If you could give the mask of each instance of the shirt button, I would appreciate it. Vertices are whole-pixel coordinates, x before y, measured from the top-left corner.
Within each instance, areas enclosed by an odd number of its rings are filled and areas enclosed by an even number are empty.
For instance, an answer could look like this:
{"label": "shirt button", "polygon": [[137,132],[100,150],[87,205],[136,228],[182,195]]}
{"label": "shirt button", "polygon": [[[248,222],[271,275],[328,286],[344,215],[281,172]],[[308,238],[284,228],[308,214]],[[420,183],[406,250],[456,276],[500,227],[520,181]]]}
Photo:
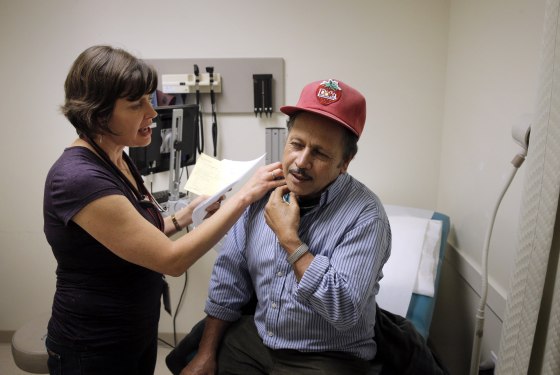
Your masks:
{"label": "shirt button", "polygon": [[273,336],[273,332],[271,331],[269,331],[267,332],[268,336],[272,337]]}
{"label": "shirt button", "polygon": [[277,305],[274,301],[271,306],[274,308],[278,307],[277,306]]}
{"label": "shirt button", "polygon": [[283,272],[282,271],[278,271],[277,274],[278,277],[282,277],[283,276]]}

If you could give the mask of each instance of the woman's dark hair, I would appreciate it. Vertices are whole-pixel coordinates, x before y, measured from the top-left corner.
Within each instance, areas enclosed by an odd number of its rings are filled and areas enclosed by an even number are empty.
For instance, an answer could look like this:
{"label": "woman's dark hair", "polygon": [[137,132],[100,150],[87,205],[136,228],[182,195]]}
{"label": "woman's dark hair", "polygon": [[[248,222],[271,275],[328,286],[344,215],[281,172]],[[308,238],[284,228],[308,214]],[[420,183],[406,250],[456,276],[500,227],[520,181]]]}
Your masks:
{"label": "woman's dark hair", "polygon": [[138,100],[144,95],[153,93],[156,89],[158,81],[156,70],[140,59],[121,49],[100,45],[90,47],[81,53],[74,62],[65,81],[65,103],[61,107],[61,111],[76,129],[78,134],[92,137],[97,134],[109,133],[114,134],[108,125],[112,113],[117,99],[124,98],[132,101]]}
{"label": "woman's dark hair", "polygon": [[[358,148],[357,144],[358,140],[358,136],[350,131],[346,127],[342,127],[344,128],[342,144],[343,142],[343,153],[342,158],[344,162],[349,162],[353,159],[357,152]],[[290,116],[287,121],[287,127],[289,133],[293,127],[296,117],[302,112],[300,111]]]}

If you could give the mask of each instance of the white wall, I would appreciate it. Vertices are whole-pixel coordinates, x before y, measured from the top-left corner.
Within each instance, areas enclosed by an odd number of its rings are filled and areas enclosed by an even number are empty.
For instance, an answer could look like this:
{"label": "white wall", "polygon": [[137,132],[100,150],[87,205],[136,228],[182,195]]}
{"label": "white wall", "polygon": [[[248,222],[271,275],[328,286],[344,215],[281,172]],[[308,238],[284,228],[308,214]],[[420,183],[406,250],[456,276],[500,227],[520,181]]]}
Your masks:
{"label": "white wall", "polygon": [[[479,300],[481,257],[485,238],[493,208],[512,168],[510,162],[520,149],[512,140],[511,129],[513,124],[524,121],[526,116],[534,111],[540,57],[545,1],[504,0],[488,1],[481,0],[467,1],[451,1],[449,23],[449,41],[440,173],[437,206],[439,210],[450,215],[453,224],[440,292],[442,297],[438,302],[431,334],[437,348],[448,360],[452,358],[454,373],[461,374],[461,369],[468,368],[471,342],[474,329],[473,319]],[[488,359],[490,350],[497,354],[506,299],[517,243],[517,230],[523,182],[525,175],[523,166],[504,197],[497,215],[490,245],[489,265],[490,283],[483,349],[483,357]]]}
{"label": "white wall", "polygon": [[[51,164],[74,137],[73,129],[57,111],[63,100],[63,82],[70,65],[79,52],[92,44],[105,43],[123,47],[143,58],[280,57],[285,59],[285,102],[294,104],[303,85],[309,81],[334,77],[348,82],[363,92],[368,101],[368,118],[356,158],[349,170],[379,195],[384,202],[439,210],[450,215],[454,227],[451,243],[459,264],[468,263],[476,274],[488,211],[515,150],[510,137],[510,125],[522,114],[533,110],[544,0],[487,1],[360,1],[310,0],[303,4],[300,0],[266,1],[117,1],[53,0],[46,2],[28,0],[10,1],[0,1],[0,82],[4,83],[0,96],[4,132],[0,149],[1,163],[0,286],[0,331],[12,331],[41,311],[49,310],[54,287],[55,263],[42,231],[42,195],[44,178]],[[261,120],[251,114],[220,116],[221,158],[249,159],[264,153],[264,127],[283,125],[283,115]],[[505,294],[515,240],[521,181],[519,177],[503,202],[496,226],[491,259],[491,273],[495,288]],[[183,332],[202,316],[202,307],[214,254],[208,253],[189,273],[189,289],[177,323]],[[172,279],[173,299],[176,303],[183,279]],[[162,317],[161,331],[171,332],[171,319]]]}
{"label": "white wall", "polygon": [[[511,136],[511,126],[534,111],[537,77],[540,59],[542,26],[544,15],[544,1],[533,2],[504,0],[491,2],[479,1],[454,1],[450,19],[449,47],[441,170],[438,207],[452,215],[457,231],[452,243],[467,256],[478,260],[491,210],[510,170],[510,162],[518,149]],[[490,257],[491,270],[497,287],[504,292],[508,286],[510,269],[516,244],[516,236],[512,235],[511,229],[516,228],[523,175],[522,169],[504,199],[493,234],[496,240],[490,244],[495,247]],[[474,216],[484,220],[471,220]]]}

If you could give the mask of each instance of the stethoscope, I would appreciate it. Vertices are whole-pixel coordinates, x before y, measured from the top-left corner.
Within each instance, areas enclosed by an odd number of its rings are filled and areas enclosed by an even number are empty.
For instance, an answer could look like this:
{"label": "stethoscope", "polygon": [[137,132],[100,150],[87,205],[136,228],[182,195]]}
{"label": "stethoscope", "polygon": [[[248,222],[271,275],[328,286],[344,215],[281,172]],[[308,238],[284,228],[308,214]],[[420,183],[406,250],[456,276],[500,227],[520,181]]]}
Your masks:
{"label": "stethoscope", "polygon": [[[132,174],[138,188],[132,184],[132,183],[114,163],[110,159],[106,153],[90,136],[84,135],[83,139],[91,145],[102,159],[110,168],[129,188],[133,193],[139,202],[148,212],[157,224],[158,228],[163,231],[164,229],[164,225],[162,213],[166,211],[146,188],[143,181],[136,168],[126,153],[123,150],[123,158]],[[154,213],[149,208],[153,207],[154,205],[158,211]],[[149,206],[145,204],[151,204]]]}

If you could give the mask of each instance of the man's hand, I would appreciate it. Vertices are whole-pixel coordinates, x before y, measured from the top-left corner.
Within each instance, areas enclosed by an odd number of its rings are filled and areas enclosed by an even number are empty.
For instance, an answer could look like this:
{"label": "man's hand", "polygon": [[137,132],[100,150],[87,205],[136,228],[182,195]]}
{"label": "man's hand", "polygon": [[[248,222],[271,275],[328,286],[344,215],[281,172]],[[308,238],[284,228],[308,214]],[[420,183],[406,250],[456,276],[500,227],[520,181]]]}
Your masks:
{"label": "man's hand", "polygon": [[[288,186],[280,186],[273,191],[265,208],[265,219],[268,226],[273,230],[281,244],[284,248],[293,246],[297,247],[300,243],[298,235],[298,231],[300,223],[300,209],[295,195],[289,191]],[[285,194],[289,194],[289,203],[282,198]]]}
{"label": "man's hand", "polygon": [[212,356],[208,357],[209,356],[199,355],[202,353],[198,352],[188,364],[181,372],[180,375],[215,375],[217,369],[216,362],[216,358]]}
{"label": "man's hand", "polygon": [[[302,243],[298,233],[300,222],[300,209],[295,195],[288,190],[287,186],[282,186],[277,188],[273,191],[265,208],[265,219],[268,225],[275,233],[281,246],[286,252],[288,256],[294,252]],[[305,254],[293,265],[296,278],[299,281],[309,266],[314,257],[310,252]],[[287,203],[282,197],[289,192],[289,200]]]}
{"label": "man's hand", "polygon": [[217,355],[218,349],[224,334],[229,326],[230,326],[232,322],[224,321],[210,316],[206,316],[203,335],[200,341],[197,353],[185,368],[181,371],[180,375],[214,375],[217,371]]}

